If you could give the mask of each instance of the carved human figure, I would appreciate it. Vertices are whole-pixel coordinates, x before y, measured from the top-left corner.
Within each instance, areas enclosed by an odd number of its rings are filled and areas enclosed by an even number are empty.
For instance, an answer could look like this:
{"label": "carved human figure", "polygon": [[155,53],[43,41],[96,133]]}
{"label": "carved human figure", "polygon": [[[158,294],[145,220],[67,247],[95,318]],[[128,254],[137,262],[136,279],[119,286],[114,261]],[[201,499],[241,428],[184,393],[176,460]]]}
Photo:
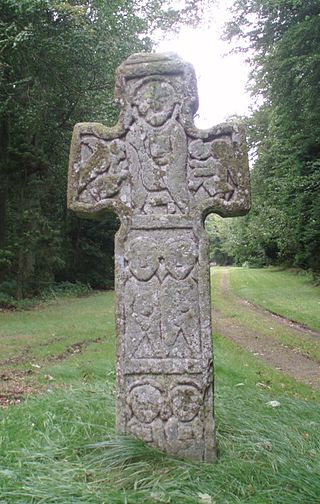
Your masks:
{"label": "carved human figure", "polygon": [[191,170],[188,184],[188,188],[196,193],[198,197],[217,197],[228,200],[233,196],[236,186],[229,170],[225,170],[221,160],[232,158],[232,147],[227,141],[216,140],[212,142],[205,142],[200,139],[190,142],[188,149],[189,155],[188,164]]}
{"label": "carved human figure", "polygon": [[129,405],[131,417],[127,425],[129,432],[149,443],[150,443],[157,439],[158,446],[164,448],[164,437],[163,422],[159,416],[161,412],[163,404],[163,399],[162,390],[157,386],[152,385],[148,383],[139,382],[131,387],[127,400],[127,404]]}
{"label": "carved human figure", "polygon": [[185,358],[190,357],[194,358],[198,356],[201,348],[200,341],[199,299],[198,290],[198,286],[194,279],[188,278],[180,281],[170,277],[166,277],[161,288],[161,305],[162,337],[166,354],[171,357]]}
{"label": "carved human figure", "polygon": [[189,237],[172,238],[167,241],[164,255],[165,259],[165,266],[168,274],[164,280],[161,289],[161,307],[162,335],[167,355],[174,357],[184,358],[198,356],[200,349],[199,297],[198,290],[198,286],[196,280],[190,275],[196,264],[198,254],[195,242]]}
{"label": "carved human figure", "polygon": [[162,346],[160,319],[160,313],[158,308],[159,300],[159,282],[154,278],[142,286],[137,286],[136,279],[128,280],[125,290],[127,325],[126,323],[126,339],[128,351],[128,355],[137,358],[149,358],[162,357],[163,353]]}
{"label": "carved human figure", "polygon": [[203,422],[200,413],[201,408],[203,404],[203,394],[198,386],[194,383],[186,382],[174,386],[171,390],[169,395],[170,399],[170,403],[172,410],[172,416],[168,420],[165,426],[165,433],[167,442],[173,451],[178,454],[182,451],[186,451],[191,453],[198,449],[203,449],[202,445],[204,432]]}
{"label": "carved human figure", "polygon": [[217,192],[215,186],[219,181],[219,170],[221,167],[219,160],[215,160],[212,156],[211,149],[211,142],[206,143],[199,139],[192,141],[189,145],[189,166],[191,169],[191,178],[189,181],[189,188],[197,192],[201,186],[212,196]]}
{"label": "carved human figure", "polygon": [[81,169],[79,179],[79,198],[86,201],[90,198],[95,201],[99,201],[113,196],[119,192],[122,182],[128,177],[129,169],[128,163],[126,157],[126,146],[125,142],[119,140],[115,140],[108,142],[91,135],[82,137],[80,163]]}
{"label": "carved human figure", "polygon": [[189,236],[180,236],[182,237],[172,238],[167,241],[165,247],[165,264],[168,272],[171,277],[177,280],[183,280],[188,276],[193,269],[197,261],[198,253],[196,243]]}
{"label": "carved human figure", "polygon": [[130,272],[132,273],[137,280],[147,282],[154,276],[159,266],[158,248],[156,243],[151,237],[139,236],[128,240],[126,252],[126,259],[128,263]]}
{"label": "carved human figure", "polygon": [[187,144],[186,134],[177,119],[180,104],[173,86],[161,78],[152,78],[143,80],[137,87],[132,104],[134,121],[127,136],[127,140],[133,148],[128,150],[130,162],[132,166],[132,183],[137,189],[133,198],[133,203],[136,208],[147,214],[161,213],[170,214],[186,212],[188,204],[188,195],[186,179]]}
{"label": "carved human figure", "polygon": [[158,278],[154,276],[159,266],[157,247],[155,242],[151,239],[145,239],[140,236],[129,241],[126,257],[128,264],[129,271],[134,276],[129,275],[125,287],[126,331],[126,339],[128,346],[128,355],[137,358],[148,358],[162,355],[161,342],[160,312],[158,307],[159,305],[159,288],[160,286]]}

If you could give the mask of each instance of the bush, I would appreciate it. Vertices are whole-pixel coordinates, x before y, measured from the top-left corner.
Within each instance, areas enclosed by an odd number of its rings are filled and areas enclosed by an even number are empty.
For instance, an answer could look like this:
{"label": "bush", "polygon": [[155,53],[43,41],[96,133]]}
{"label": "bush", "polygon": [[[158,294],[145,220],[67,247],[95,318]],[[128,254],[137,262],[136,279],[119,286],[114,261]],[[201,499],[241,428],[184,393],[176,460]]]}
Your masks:
{"label": "bush", "polygon": [[11,296],[5,293],[0,291],[0,309],[14,309],[16,308],[17,300]]}
{"label": "bush", "polygon": [[92,291],[92,289],[89,285],[78,282],[74,283],[68,282],[62,282],[58,284],[54,284],[42,290],[40,295],[19,300],[9,293],[9,282],[3,282],[0,286],[0,309],[21,310],[28,310],[43,302],[49,302],[53,300],[58,300],[59,298],[70,297],[80,297],[89,295]]}
{"label": "bush", "polygon": [[86,296],[92,292],[90,285],[79,282],[72,283],[67,281],[56,284],[51,285],[53,286],[48,287],[41,292],[41,299],[45,301],[60,297],[77,297]]}

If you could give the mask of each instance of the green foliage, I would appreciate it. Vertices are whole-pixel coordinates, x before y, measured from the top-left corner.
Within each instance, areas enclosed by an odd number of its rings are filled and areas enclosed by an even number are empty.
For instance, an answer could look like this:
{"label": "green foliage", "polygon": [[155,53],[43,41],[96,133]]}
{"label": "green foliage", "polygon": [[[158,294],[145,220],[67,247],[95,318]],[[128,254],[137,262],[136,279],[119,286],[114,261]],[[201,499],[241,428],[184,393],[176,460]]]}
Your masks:
{"label": "green foliage", "polygon": [[16,307],[17,302],[15,298],[6,293],[1,290],[0,293],[0,308],[11,309],[15,309]]}
{"label": "green foliage", "polygon": [[[219,265],[228,265],[233,263],[234,255],[229,243],[230,237],[230,219],[224,219],[216,215],[209,215],[205,223],[205,228],[209,237],[210,262]],[[229,255],[229,250],[231,250],[232,256]]]}
{"label": "green foliage", "polygon": [[46,301],[51,299],[55,299],[63,297],[79,297],[86,296],[92,292],[92,290],[89,285],[82,284],[81,282],[72,283],[70,282],[61,282],[58,284],[56,284],[48,288],[43,290],[40,297]]}
{"label": "green foliage", "polygon": [[103,289],[107,289],[112,288],[113,284],[114,252],[114,236],[119,224],[118,220],[112,215],[106,217],[100,221],[85,221],[70,214],[67,231],[69,241],[65,257],[65,266],[56,276],[57,280],[62,281],[68,280],[72,282],[78,281],[90,284],[92,288]]}
{"label": "green foliage", "polygon": [[260,0],[237,0],[233,6],[234,17],[227,30],[229,39],[240,38],[248,50],[252,69],[251,78],[252,93],[263,98],[263,102],[248,122],[249,145],[255,152],[255,161],[252,173],[253,207],[251,214],[242,222],[232,227],[237,247],[231,252],[238,264],[245,260],[261,265],[283,263],[320,271],[319,197],[320,179],[320,76],[319,72],[320,34],[320,3],[316,0]]}
{"label": "green foliage", "polygon": [[67,167],[71,135],[74,124],[83,121],[102,122],[110,126],[116,123],[118,115],[113,99],[115,69],[126,57],[135,52],[152,50],[151,33],[177,28],[183,23],[195,23],[199,21],[205,1],[189,0],[180,4],[165,0],[53,0],[2,0],[0,4],[0,248],[0,281],[16,281],[14,296],[19,299],[39,293],[46,284],[58,281],[80,281],[96,287],[108,288],[113,284],[113,237],[118,224],[114,216],[109,219],[106,228],[77,219],[66,212]]}
{"label": "green foliage", "polygon": [[42,289],[40,293],[36,296],[28,297],[21,299],[17,299],[15,296],[17,286],[15,281],[8,281],[0,283],[0,309],[19,310],[28,310],[40,305],[44,302],[49,302],[53,300],[60,303],[60,298],[71,297],[81,297],[90,294],[92,290],[89,284],[84,284],[78,281],[74,283],[68,282],[61,282],[52,284]]}

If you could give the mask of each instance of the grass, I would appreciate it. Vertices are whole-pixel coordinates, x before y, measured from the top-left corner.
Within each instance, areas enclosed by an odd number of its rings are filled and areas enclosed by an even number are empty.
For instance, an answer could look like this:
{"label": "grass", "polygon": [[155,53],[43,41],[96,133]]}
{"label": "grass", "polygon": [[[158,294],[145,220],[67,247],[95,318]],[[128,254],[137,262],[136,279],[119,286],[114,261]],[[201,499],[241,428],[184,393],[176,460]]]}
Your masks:
{"label": "grass", "polygon": [[[293,273],[288,272],[283,277],[282,272],[278,272],[271,269],[263,270],[252,270],[237,268],[212,268],[211,273],[211,279],[213,287],[213,305],[229,317],[236,319],[241,324],[252,330],[273,338],[283,344],[295,349],[320,363],[320,340],[305,333],[301,338],[289,325],[285,326],[274,319],[270,320],[269,316],[265,317],[238,301],[244,285],[249,285],[247,291],[252,293],[256,291],[258,300],[263,297],[265,290],[262,278],[269,275],[273,278],[265,283],[271,286],[276,293],[286,289],[288,282],[291,286],[291,296],[286,290],[286,297],[282,302],[282,306],[291,306],[291,318],[302,323],[301,312],[301,307],[308,304],[305,295],[306,291],[310,299],[312,294],[312,303],[309,298],[309,304],[317,310],[319,289],[312,286],[311,282],[307,284],[305,290],[299,290],[301,277]],[[224,274],[229,279],[231,288],[222,294],[222,278]],[[284,311],[279,308],[273,298],[272,311],[283,315]],[[264,309],[271,309],[270,297],[266,296]],[[315,316],[308,317],[308,321],[315,320],[320,316],[316,310]],[[241,296],[258,306],[254,298]],[[316,324],[310,325],[316,329]],[[291,278],[291,284],[287,279]]]}
{"label": "grass", "polygon": [[[115,397],[113,296],[109,292],[42,308],[38,311],[24,313],[0,314],[1,328],[0,348],[8,355],[20,355],[18,336],[22,336],[22,347],[29,345],[27,334],[33,339],[30,357],[42,367],[35,369],[34,380],[44,381],[44,376],[49,374],[53,378],[46,393],[29,399],[20,405],[0,410],[0,504],[112,504],[116,503],[239,504],[320,504],[320,429],[319,406],[320,394],[259,362],[250,354],[241,350],[218,335],[214,335],[216,380],[215,385],[215,402],[219,459],[218,464],[202,464],[180,461],[159,452],[132,438],[117,436],[114,431]],[[86,337],[92,340],[101,339],[101,343],[92,343],[77,353],[66,354],[64,349]],[[57,346],[53,338],[66,336],[65,347]],[[8,351],[6,334],[18,338]],[[271,400],[278,400],[281,406],[274,408],[267,404]],[[50,355],[59,356],[63,352],[65,358],[50,360]],[[28,366],[25,361],[12,367]],[[39,345],[48,343],[46,351]]]}
{"label": "grass", "polygon": [[10,357],[16,359],[19,368],[28,367],[32,363],[37,364],[38,361],[57,359],[73,345],[81,344],[83,342],[99,340],[105,345],[109,344],[113,345],[114,331],[114,292],[94,294],[86,298],[60,299],[58,303],[47,305],[40,305],[37,309],[30,311],[13,312],[7,311],[0,314],[1,319],[0,334],[1,362]]}
{"label": "grass", "polygon": [[312,328],[320,331],[320,286],[314,286],[306,274],[300,274],[289,271],[280,270],[275,268],[259,269],[232,268],[230,277],[232,289],[238,296],[249,301],[254,304]]}
{"label": "grass", "polygon": [[[55,390],[50,394],[30,400],[18,407],[11,408],[1,413],[1,445],[0,484],[2,503],[53,503],[57,504],[82,503],[88,504],[173,502],[178,503],[273,503],[317,503],[320,487],[318,475],[320,440],[318,407],[319,395],[260,364],[251,356],[237,349],[216,335],[216,410],[218,439],[220,450],[219,463],[214,465],[178,461],[162,454],[131,438],[119,437],[114,434],[114,378],[112,374],[102,377],[99,372],[88,381],[75,381],[74,385],[66,390]],[[265,403],[276,398],[280,403],[280,408],[272,408]],[[267,383],[269,388],[262,390],[255,385],[262,382]],[[93,450],[87,446],[95,443],[97,447]]]}

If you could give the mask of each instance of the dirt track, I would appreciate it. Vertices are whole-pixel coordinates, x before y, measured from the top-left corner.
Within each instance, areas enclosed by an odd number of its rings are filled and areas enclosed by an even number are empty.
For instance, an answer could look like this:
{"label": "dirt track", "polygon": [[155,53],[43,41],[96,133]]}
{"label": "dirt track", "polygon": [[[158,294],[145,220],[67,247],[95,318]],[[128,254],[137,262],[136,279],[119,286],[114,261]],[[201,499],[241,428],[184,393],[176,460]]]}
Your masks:
{"label": "dirt track", "polygon": [[[220,334],[230,339],[246,350],[251,352],[258,358],[286,374],[310,386],[315,389],[320,389],[320,364],[296,350],[283,345],[271,337],[253,330],[241,324],[234,318],[224,316],[219,310],[213,310],[213,320],[214,330]],[[320,333],[309,329],[293,322],[256,307],[253,305],[232,295],[232,302],[240,304],[248,311],[257,315],[265,320],[269,320],[272,325],[277,325],[284,326],[296,336],[303,338],[307,337],[311,337],[320,341]],[[223,297],[230,297],[230,293],[228,273],[226,270],[222,275],[221,291]]]}

